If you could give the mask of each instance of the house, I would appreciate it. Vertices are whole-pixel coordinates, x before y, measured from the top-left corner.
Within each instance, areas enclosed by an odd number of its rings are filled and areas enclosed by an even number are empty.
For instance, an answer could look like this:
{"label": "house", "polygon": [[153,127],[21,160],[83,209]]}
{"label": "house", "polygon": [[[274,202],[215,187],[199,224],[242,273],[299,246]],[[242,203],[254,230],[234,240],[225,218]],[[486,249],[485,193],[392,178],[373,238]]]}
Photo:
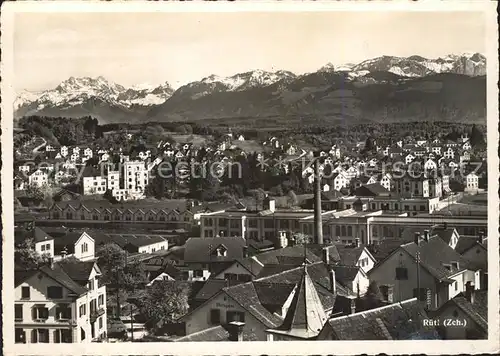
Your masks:
{"label": "house", "polygon": [[29,185],[33,185],[39,187],[41,187],[48,184],[48,174],[46,170],[39,168],[34,171],[28,176],[28,181]]}
{"label": "house", "polygon": [[457,245],[460,238],[461,238],[456,229],[452,227],[444,226],[438,226],[433,228],[429,231],[430,236],[436,236],[440,238],[446,243],[453,249],[455,249]]}
{"label": "house", "polygon": [[473,265],[480,269],[480,284],[482,289],[487,289],[488,281],[488,263],[487,238],[485,238],[483,233],[480,233],[479,237],[473,236],[462,236],[458,239],[458,243],[456,244],[455,249],[459,254]]}
{"label": "house", "polygon": [[401,302],[388,305],[345,316],[330,318],[318,335],[317,340],[419,340],[440,339],[439,335],[435,327],[426,323],[429,318],[428,314],[415,297]]}
{"label": "house", "polygon": [[339,257],[338,264],[343,266],[354,267],[359,267],[364,273],[368,273],[374,266],[377,262],[375,258],[371,253],[365,246],[345,245],[336,245]]}
{"label": "house", "polygon": [[438,145],[432,145],[431,148],[431,152],[437,155],[441,155],[441,153],[442,147]]}
{"label": "house", "polygon": [[333,186],[334,190],[339,191],[343,188],[347,188],[349,185],[350,180],[347,175],[343,172],[338,172],[340,173],[334,173],[330,179],[332,183],[331,186]]}
{"label": "house", "polygon": [[463,151],[460,155],[459,159],[461,163],[462,162],[469,162],[471,159],[471,155],[469,151]]}
{"label": "house", "polygon": [[408,164],[409,164],[415,160],[416,156],[414,154],[410,153],[409,153],[403,158],[405,159],[405,163]]}
{"label": "house", "polygon": [[125,238],[124,235],[120,235],[125,239],[124,249],[130,253],[153,253],[157,251],[164,251],[168,250],[168,241],[164,237],[157,235],[134,234],[132,235],[127,234]]}
{"label": "house", "polygon": [[427,171],[433,171],[437,169],[437,165],[435,161],[434,160],[429,158],[429,159],[426,160],[424,164],[424,170]]}
{"label": "house", "polygon": [[42,266],[34,270],[16,270],[14,295],[15,303],[15,343],[83,343],[105,339],[107,334],[106,311],[106,286],[100,286],[97,279],[100,275],[100,271],[94,262],[83,264],[79,262],[64,264],[51,262],[47,265]]}
{"label": "house", "polygon": [[241,134],[240,134],[237,139],[239,141],[245,141],[245,137]]}
{"label": "house", "polygon": [[84,170],[82,176],[82,181],[83,193],[84,195],[103,194],[107,191],[107,178],[97,169],[87,166]]}
{"label": "house", "polygon": [[[368,274],[370,281],[376,281],[379,285],[384,296],[392,295],[395,301],[401,301],[416,297],[430,310],[435,310],[459,293],[465,290],[466,283],[471,282],[478,290],[480,287],[479,272],[470,266],[468,262],[439,237],[429,237],[425,234],[423,238],[417,233],[413,242],[404,244],[395,250],[387,257],[375,266]],[[417,265],[419,274],[417,283]]]}
{"label": "house", "polygon": [[479,176],[473,172],[470,173],[465,176],[465,187],[464,191],[471,192],[478,192]]}
{"label": "house", "polygon": [[86,232],[71,231],[66,229],[60,230],[52,230],[49,228],[44,229],[54,237],[54,257],[56,261],[64,258],[73,256],[75,258],[81,261],[89,261],[95,259],[95,247],[96,243],[95,239]]}
{"label": "house", "polygon": [[92,158],[93,156],[93,150],[90,148],[86,148],[84,151],[84,156],[88,158]]}
{"label": "house", "polygon": [[14,178],[14,190],[25,190],[26,186],[26,182],[23,178],[16,174]]}
{"label": "house", "polygon": [[455,151],[452,147],[448,147],[448,148],[444,150],[443,155],[446,159],[454,159],[455,157]]}
{"label": "house", "polygon": [[[440,325],[438,329],[443,339],[453,340],[468,339],[488,339],[488,292],[485,290],[478,291],[470,287],[464,292],[459,294],[448,301],[437,310],[435,318],[440,321]],[[458,320],[462,321],[466,324],[459,327],[447,324],[445,320]]]}
{"label": "house", "polygon": [[414,177],[410,175],[406,175],[402,177],[394,179],[394,191],[404,197],[429,197],[429,180],[423,177],[418,176]]}
{"label": "house", "polygon": [[61,156],[65,158],[65,156],[66,158],[69,152],[69,150],[67,146],[61,146],[60,151]]}
{"label": "house", "polygon": [[225,266],[228,266],[238,259],[245,257],[246,251],[246,241],[240,237],[214,237],[212,238],[190,238],[186,241],[184,255],[184,263],[189,268],[189,280],[206,280],[212,272],[220,269]]}
{"label": "house", "polygon": [[54,257],[54,238],[38,227],[30,226],[26,228],[16,228],[14,235],[15,244],[20,245],[27,240],[30,239],[33,241],[35,250],[37,252],[41,255],[49,257]]}
{"label": "house", "polygon": [[[312,265],[302,266],[286,271],[232,286],[222,288],[202,304],[180,319],[185,323],[187,336],[220,325],[226,325],[234,321],[244,323],[243,333],[248,332],[248,340],[264,341],[291,340],[303,340],[315,337],[332,312],[337,300],[349,295],[352,299],[352,294],[335,281],[335,272],[330,273],[326,265],[321,262]],[[315,315],[302,322],[300,316],[305,314]]]}
{"label": "house", "polygon": [[335,276],[337,281],[347,288],[353,291],[357,296],[363,296],[366,292],[368,290],[369,282],[368,276],[362,268],[358,266],[336,265],[332,267],[335,272]]}
{"label": "house", "polygon": [[443,193],[442,183],[442,179],[439,177],[433,177],[429,179],[429,196],[430,198],[437,197],[441,198]]}
{"label": "house", "polygon": [[472,149],[472,147],[469,141],[467,141],[462,144],[462,149],[468,151]]}
{"label": "house", "polygon": [[389,191],[391,190],[392,186],[392,175],[389,173],[381,173],[376,176],[376,182],[374,183],[378,183],[381,185],[386,189]]}

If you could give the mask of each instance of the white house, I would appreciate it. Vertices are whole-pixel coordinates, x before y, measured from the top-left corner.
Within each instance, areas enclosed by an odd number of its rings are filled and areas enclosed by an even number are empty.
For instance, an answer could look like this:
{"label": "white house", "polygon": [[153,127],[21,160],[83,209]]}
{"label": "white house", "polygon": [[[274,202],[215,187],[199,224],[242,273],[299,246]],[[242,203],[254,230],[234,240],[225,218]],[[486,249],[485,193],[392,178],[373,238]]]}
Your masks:
{"label": "white house", "polygon": [[33,172],[28,176],[28,181],[30,185],[32,185],[40,187],[46,184],[48,184],[48,174],[46,171],[39,168]]}
{"label": "white house", "polygon": [[60,151],[60,153],[62,157],[66,157],[68,155],[69,151],[68,147],[66,146],[61,146]]}
{"label": "white house", "polygon": [[424,169],[427,171],[433,171],[433,170],[437,169],[437,165],[435,161],[431,159],[427,159],[424,164]]}
{"label": "white house", "polygon": [[93,156],[93,152],[91,148],[86,148],[84,151],[84,156],[88,158],[92,158]]}
{"label": "white house", "polygon": [[465,185],[465,190],[470,192],[477,191],[478,189],[479,176],[476,174],[472,172],[467,175],[466,174]]}
{"label": "white house", "polygon": [[347,188],[349,186],[350,180],[343,172],[340,172],[333,175],[331,180],[333,184],[332,184],[334,189],[338,191],[339,191],[343,188]]}
{"label": "white house", "polygon": [[448,159],[454,159],[455,155],[455,151],[452,147],[448,147],[443,153],[443,156]]}
{"label": "white house", "polygon": [[406,164],[410,164],[415,158],[415,157],[416,156],[411,153],[410,153],[405,156],[405,162]]}
{"label": "white house", "polygon": [[99,286],[97,279],[101,273],[95,262],[88,262],[92,265],[90,271],[83,262],[73,261],[69,263],[51,263],[36,270],[25,271],[21,270],[15,271],[15,288],[14,293],[15,305],[15,343],[83,343],[105,339],[107,334],[106,311],[106,286]]}

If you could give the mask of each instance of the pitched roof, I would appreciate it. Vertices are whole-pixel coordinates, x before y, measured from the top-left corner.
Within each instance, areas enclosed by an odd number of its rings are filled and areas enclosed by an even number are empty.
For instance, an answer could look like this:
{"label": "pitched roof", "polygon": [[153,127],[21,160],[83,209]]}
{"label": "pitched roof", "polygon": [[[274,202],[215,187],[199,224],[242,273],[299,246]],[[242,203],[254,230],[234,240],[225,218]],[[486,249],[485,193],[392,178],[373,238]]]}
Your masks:
{"label": "pitched roof", "polygon": [[309,276],[307,272],[307,265],[304,264],[301,279],[294,289],[294,295],[292,301],[282,324],[277,329],[273,331],[304,339],[309,339],[317,336],[327,320],[327,316],[321,302],[314,283]]}
{"label": "pitched roof", "polygon": [[352,282],[360,272],[360,267],[356,266],[342,266],[338,265],[336,266],[332,266],[335,272],[335,276],[338,281],[345,285],[349,282]]}
{"label": "pitched roof", "polygon": [[456,229],[452,227],[450,228],[438,227],[431,229],[430,234],[432,236],[436,236],[440,237],[443,241],[449,244],[453,235],[456,231]]}
{"label": "pitched roof", "polygon": [[[401,246],[401,249],[409,254],[412,258],[416,260],[416,253],[418,249],[420,252],[420,260],[421,266],[437,279],[441,281],[457,273],[466,269],[469,263],[459,254],[440,238],[436,237],[431,237],[428,242],[422,241],[418,247],[415,242],[409,243]],[[448,269],[442,263],[450,263],[453,261],[459,262],[459,266],[458,270],[452,268]]]}
{"label": "pitched roof", "polygon": [[330,328],[333,333],[333,339],[342,340],[404,340],[427,339],[440,339],[434,327],[424,326],[423,320],[428,318],[427,314],[416,298],[409,300],[370,310],[341,317],[330,319],[325,327]]}
{"label": "pitched roof", "polygon": [[338,244],[340,245],[336,245],[337,250],[340,257],[340,264],[347,266],[354,266],[357,264],[358,260],[365,248],[365,247],[362,246],[358,247],[354,247],[346,245],[342,245]]}
{"label": "pitched roof", "polygon": [[476,237],[470,236],[461,236],[458,240],[457,244],[455,248],[455,251],[462,255],[466,252],[472,248],[476,246],[485,249],[487,248],[484,245],[480,243]]}
{"label": "pitched roof", "polygon": [[[213,262],[234,261],[243,257],[243,248],[246,244],[246,242],[243,238],[237,237],[216,237],[212,238],[189,238],[186,242],[185,246],[184,259],[187,262]],[[226,256],[217,256],[213,254],[214,250],[223,244],[227,252]]]}
{"label": "pitched roof", "polygon": [[458,307],[467,315],[478,325],[487,333],[488,327],[488,293],[485,289],[480,291],[474,291],[475,297],[472,303],[461,293],[454,297],[449,302],[454,304]]}
{"label": "pitched roof", "polygon": [[15,240],[16,244],[22,243],[23,242],[28,239],[33,239],[34,242],[39,242],[52,240],[55,239],[46,232],[40,228],[39,227],[35,227],[32,229],[28,230],[24,228],[19,228],[15,229]]}
{"label": "pitched roof", "polygon": [[94,261],[80,261],[72,256],[56,262],[64,271],[69,276],[76,282],[83,286],[87,284],[91,273],[94,267],[95,263]]}
{"label": "pitched roof", "polygon": [[15,271],[15,285],[16,287],[30,278],[40,272],[50,277],[72,292],[78,295],[81,295],[87,292],[87,288],[83,287],[78,283],[71,278],[58,264],[54,264],[52,268],[46,265],[42,266],[36,270],[26,271]]}

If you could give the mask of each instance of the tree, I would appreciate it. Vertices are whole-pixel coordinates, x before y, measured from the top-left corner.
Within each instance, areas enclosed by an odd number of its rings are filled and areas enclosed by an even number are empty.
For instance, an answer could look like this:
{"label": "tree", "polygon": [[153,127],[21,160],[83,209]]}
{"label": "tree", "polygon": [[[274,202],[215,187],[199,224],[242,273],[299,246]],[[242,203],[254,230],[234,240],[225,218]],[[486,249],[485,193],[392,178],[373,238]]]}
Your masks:
{"label": "tree", "polygon": [[471,130],[470,141],[471,145],[474,147],[481,146],[485,144],[484,136],[482,132],[477,128],[475,124],[474,123]]}
{"label": "tree", "polygon": [[138,302],[141,311],[147,319],[146,326],[150,331],[156,334],[167,324],[175,323],[177,319],[186,314],[189,309],[188,299],[191,292],[191,287],[190,283],[183,281],[157,281],[150,287],[145,290]]}
{"label": "tree", "polygon": [[303,233],[294,233],[293,235],[292,233],[291,240],[293,241],[294,245],[304,245],[310,243],[312,240],[311,236]]}
{"label": "tree", "polygon": [[42,201],[45,197],[44,193],[41,188],[37,185],[33,184],[29,184],[26,188],[26,196],[33,199],[33,200]]}
{"label": "tree", "polygon": [[376,281],[372,281],[369,285],[367,291],[364,296],[360,300],[362,309],[365,310],[373,309],[379,307],[383,305],[383,296]]}
{"label": "tree", "polygon": [[106,243],[97,249],[98,264],[102,270],[102,282],[107,285],[114,288],[117,304],[117,315],[119,318],[120,308],[120,293],[124,291],[130,291],[142,287],[148,282],[142,264],[136,263],[127,263],[127,252],[114,243]]}
{"label": "tree", "polygon": [[114,204],[118,203],[118,201],[113,195],[111,190],[109,189],[108,188],[104,194],[103,193],[103,198],[107,200],[112,204]]}
{"label": "tree", "polygon": [[294,191],[292,190],[290,190],[287,195],[287,207],[290,208],[294,207],[298,205],[298,199]]}
{"label": "tree", "polygon": [[15,250],[15,261],[16,265],[24,269],[35,269],[39,267],[44,264],[48,263],[48,255],[43,255],[37,252],[35,249],[34,239],[28,238],[21,243]]}

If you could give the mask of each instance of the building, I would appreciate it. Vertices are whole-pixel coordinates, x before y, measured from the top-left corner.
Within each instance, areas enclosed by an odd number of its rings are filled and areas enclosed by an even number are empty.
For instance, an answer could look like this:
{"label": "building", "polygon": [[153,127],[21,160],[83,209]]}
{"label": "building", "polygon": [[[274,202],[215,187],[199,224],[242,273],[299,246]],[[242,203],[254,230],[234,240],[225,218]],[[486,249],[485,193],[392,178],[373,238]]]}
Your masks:
{"label": "building", "polygon": [[28,175],[28,179],[29,185],[38,186],[36,187],[41,187],[48,184],[48,172],[44,169],[39,168],[34,171],[30,174]]}
{"label": "building", "polygon": [[[359,267],[364,273],[368,273],[374,266],[376,262],[375,258],[365,246],[347,245],[335,245],[339,256],[339,264],[344,266],[353,267]],[[356,241],[359,243],[359,240]]]}
{"label": "building", "polygon": [[407,300],[381,307],[345,316],[337,317],[329,319],[319,334],[316,340],[419,340],[440,339],[439,335],[435,327],[424,322],[430,319],[428,314],[415,297]]}
{"label": "building", "polygon": [[237,260],[246,257],[247,252],[246,241],[240,237],[215,237],[206,239],[200,238],[191,238],[186,241],[184,253],[184,264],[187,268],[189,272],[188,280],[207,280],[211,273],[231,264]]}
{"label": "building", "polygon": [[[468,339],[488,339],[488,292],[485,290],[478,291],[470,288],[464,292],[459,294],[448,301],[436,311],[436,319],[440,321],[438,329],[443,339],[453,340]],[[450,325],[446,323],[446,320],[459,320],[466,323],[461,326]]]}
{"label": "building", "polygon": [[94,262],[84,263],[76,261],[69,263],[52,263],[34,270],[15,270],[15,343],[78,343],[95,341],[105,339],[107,331],[106,318],[106,286],[100,286],[97,278],[100,276],[100,270]]}
{"label": "building", "polygon": [[87,166],[84,170],[82,179],[83,193],[85,195],[104,194],[107,189],[107,180],[106,176],[102,175],[98,170]]}
{"label": "building", "polygon": [[49,257],[54,257],[54,238],[38,227],[32,227],[28,228],[15,228],[15,244],[19,246],[28,239],[32,240],[34,244],[34,248],[36,252],[42,255]]}
{"label": "building", "polygon": [[476,174],[472,172],[468,174],[467,174],[465,178],[465,187],[464,191],[471,192],[477,192],[479,188],[479,176]]}
{"label": "building", "polygon": [[420,235],[416,234],[415,241],[402,245],[374,267],[368,274],[371,281],[376,281],[386,295],[392,295],[394,301],[400,301],[416,297],[430,310],[435,310],[459,293],[464,291],[468,282],[474,285],[476,289],[480,288],[479,272],[469,265],[468,261],[463,258],[444,241],[437,236],[429,237],[427,232],[421,240]]}
{"label": "building", "polygon": [[429,197],[429,179],[422,177],[414,177],[407,175],[403,177],[394,179],[395,192],[404,197]]}

